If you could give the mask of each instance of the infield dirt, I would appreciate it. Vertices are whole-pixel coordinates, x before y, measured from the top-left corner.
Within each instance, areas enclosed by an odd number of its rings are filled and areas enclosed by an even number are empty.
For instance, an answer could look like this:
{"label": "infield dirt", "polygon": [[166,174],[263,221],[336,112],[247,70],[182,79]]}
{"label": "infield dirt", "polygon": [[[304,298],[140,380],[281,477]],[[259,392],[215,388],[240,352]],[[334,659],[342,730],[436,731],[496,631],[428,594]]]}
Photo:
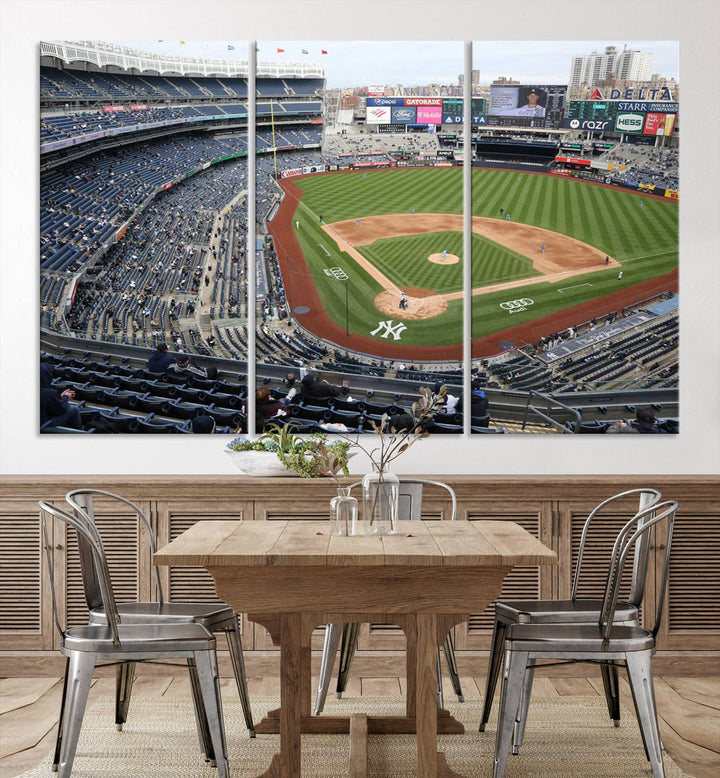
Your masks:
{"label": "infield dirt", "polygon": [[[376,240],[435,232],[463,230],[463,215],[418,213],[381,215],[363,218],[359,224],[354,220],[346,220],[322,226],[324,231],[372,277],[383,287],[384,291],[378,294],[374,302],[380,312],[401,319],[420,319],[438,316],[447,309],[447,301],[462,298],[463,290],[440,295],[431,290],[422,290],[419,295],[406,288],[408,308],[400,308],[401,289],[360,253],[356,247],[373,244]],[[538,283],[559,281],[592,270],[620,264],[610,257],[606,265],[604,252],[571,237],[548,230],[507,220],[483,217],[472,217],[472,231],[529,258],[540,275],[472,289],[472,294],[476,295]],[[420,260],[437,261],[425,256]]]}

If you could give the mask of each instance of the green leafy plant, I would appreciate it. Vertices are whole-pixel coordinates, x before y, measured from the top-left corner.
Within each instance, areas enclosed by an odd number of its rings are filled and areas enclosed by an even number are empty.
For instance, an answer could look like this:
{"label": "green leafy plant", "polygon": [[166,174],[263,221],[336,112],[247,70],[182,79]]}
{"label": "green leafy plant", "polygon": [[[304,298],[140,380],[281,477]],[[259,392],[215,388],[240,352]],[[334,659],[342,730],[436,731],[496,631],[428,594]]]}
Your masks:
{"label": "green leafy plant", "polygon": [[239,438],[230,442],[227,447],[234,451],[258,451],[275,453],[281,463],[301,477],[308,478],[330,476],[339,486],[339,475],[348,476],[348,453],[352,443],[345,440],[339,440],[328,443],[325,433],[314,433],[307,437],[303,437],[293,432],[295,425],[291,422],[285,425],[270,424],[265,432],[255,442],[245,438]]}

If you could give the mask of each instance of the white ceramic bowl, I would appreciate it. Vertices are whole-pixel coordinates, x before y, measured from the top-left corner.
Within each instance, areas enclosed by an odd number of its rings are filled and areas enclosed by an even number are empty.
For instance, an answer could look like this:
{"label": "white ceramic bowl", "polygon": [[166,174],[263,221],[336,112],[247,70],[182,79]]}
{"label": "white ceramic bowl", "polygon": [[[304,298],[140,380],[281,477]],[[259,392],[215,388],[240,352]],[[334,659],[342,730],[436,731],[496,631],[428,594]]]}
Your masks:
{"label": "white ceramic bowl", "polygon": [[[286,468],[280,461],[274,452],[249,450],[243,451],[236,451],[225,449],[238,469],[244,474],[259,477],[299,477],[294,470]],[[348,461],[357,453],[351,450],[348,454]]]}
{"label": "white ceramic bowl", "polygon": [[262,451],[235,451],[226,449],[226,453],[230,456],[236,467],[244,474],[259,477],[275,477],[279,476],[290,477],[297,477],[297,474],[292,470],[285,467],[280,461],[274,452]]}

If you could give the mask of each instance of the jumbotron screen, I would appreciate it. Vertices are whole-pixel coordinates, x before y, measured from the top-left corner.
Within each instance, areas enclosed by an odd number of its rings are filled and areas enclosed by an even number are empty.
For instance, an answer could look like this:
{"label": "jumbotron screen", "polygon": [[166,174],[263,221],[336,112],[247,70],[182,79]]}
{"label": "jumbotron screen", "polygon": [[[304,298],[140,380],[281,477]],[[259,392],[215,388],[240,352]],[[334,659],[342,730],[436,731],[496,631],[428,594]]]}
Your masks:
{"label": "jumbotron screen", "polygon": [[489,117],[500,117],[504,119],[502,124],[539,127],[558,127],[564,118],[567,90],[567,85],[493,85],[490,89],[490,98],[488,112]]}

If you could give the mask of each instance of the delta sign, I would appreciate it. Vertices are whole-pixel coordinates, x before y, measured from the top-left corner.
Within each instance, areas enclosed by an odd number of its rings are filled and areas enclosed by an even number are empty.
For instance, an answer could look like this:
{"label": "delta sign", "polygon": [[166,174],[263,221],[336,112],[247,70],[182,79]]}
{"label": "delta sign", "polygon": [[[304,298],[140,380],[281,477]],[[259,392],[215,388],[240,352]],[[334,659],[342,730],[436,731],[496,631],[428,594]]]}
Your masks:
{"label": "delta sign", "polygon": [[668,87],[649,88],[642,87],[638,88],[630,88],[623,90],[612,88],[606,98],[599,89],[595,89],[589,99],[592,100],[600,100],[607,99],[611,100],[644,101],[672,101],[673,97]]}

